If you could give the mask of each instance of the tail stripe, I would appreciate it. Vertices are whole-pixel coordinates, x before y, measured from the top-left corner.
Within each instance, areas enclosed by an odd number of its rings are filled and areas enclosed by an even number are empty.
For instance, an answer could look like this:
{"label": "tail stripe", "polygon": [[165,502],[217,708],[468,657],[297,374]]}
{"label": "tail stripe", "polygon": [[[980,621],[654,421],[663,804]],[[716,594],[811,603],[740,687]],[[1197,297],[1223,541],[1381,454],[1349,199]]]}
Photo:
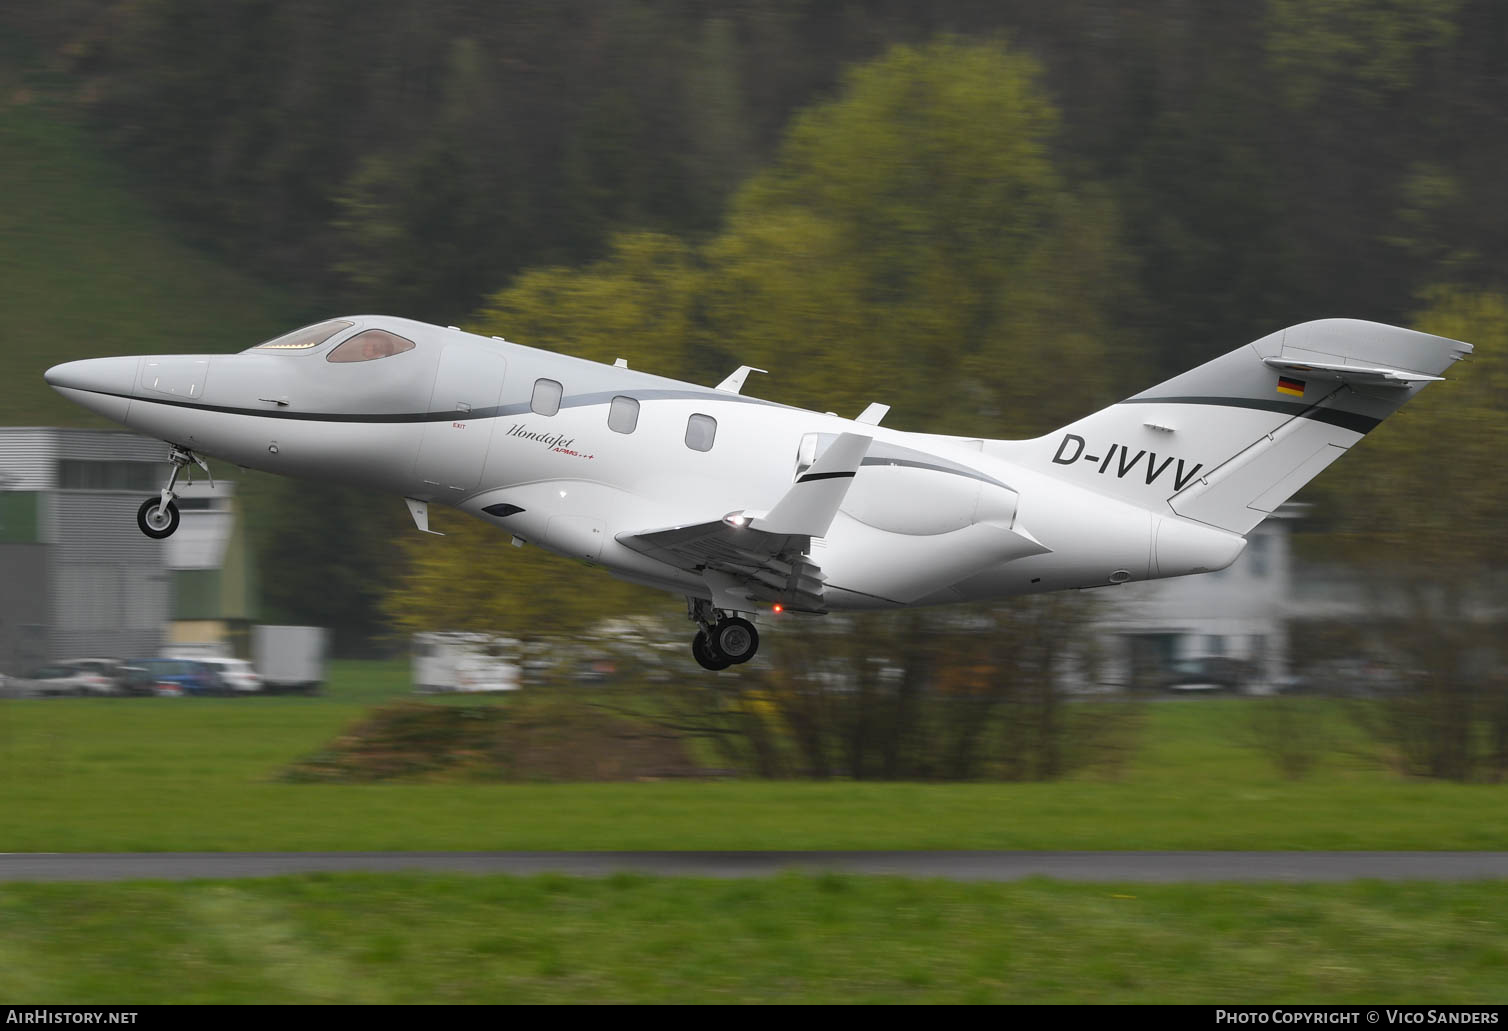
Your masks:
{"label": "tail stripe", "polygon": [[1289,402],[1270,399],[1242,397],[1186,396],[1149,397],[1139,396],[1123,400],[1120,404],[1157,403],[1196,404],[1223,407],[1237,407],[1276,412],[1314,420],[1363,434],[1368,433],[1380,423],[1381,419],[1361,414],[1296,402]]}

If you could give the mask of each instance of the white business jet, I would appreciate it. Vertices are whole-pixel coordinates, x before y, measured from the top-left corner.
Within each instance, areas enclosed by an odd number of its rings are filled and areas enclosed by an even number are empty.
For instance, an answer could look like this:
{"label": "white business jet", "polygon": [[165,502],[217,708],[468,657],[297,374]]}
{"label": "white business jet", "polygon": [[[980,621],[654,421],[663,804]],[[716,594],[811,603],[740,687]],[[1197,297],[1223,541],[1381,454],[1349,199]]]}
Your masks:
{"label": "white business jet", "polygon": [[420,531],[428,531],[428,505],[448,504],[554,553],[603,566],[616,576],[687,596],[696,661],[714,671],[750,660],[759,646],[749,614],[786,610],[814,613],[943,604],[1222,570],[1241,553],[1249,530],[1472,348],[1471,344],[1353,319],[1316,321],[1281,330],[1040,438],[1007,441],[913,433],[880,426],[887,406],[874,403],[855,419],[799,409],[741,394],[748,366],[711,388],[558,354],[395,317],[359,316],[318,323],[231,355],[116,357],[69,362],[46,371],[46,381],[71,401],[170,444],[171,476],[137,514],[142,532],[163,539],[179,526],[174,487],[183,468],[209,454],[247,468],[371,487],[403,496]]}

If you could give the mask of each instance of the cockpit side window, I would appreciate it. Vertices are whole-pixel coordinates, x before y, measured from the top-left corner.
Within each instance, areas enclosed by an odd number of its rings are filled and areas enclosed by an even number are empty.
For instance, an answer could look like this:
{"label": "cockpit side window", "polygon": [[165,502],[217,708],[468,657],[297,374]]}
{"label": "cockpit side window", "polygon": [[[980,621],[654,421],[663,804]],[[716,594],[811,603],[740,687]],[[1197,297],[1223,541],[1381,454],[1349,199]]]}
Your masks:
{"label": "cockpit side window", "polygon": [[249,350],[303,351],[320,345],[338,333],[353,326],[353,322],[345,320],[332,320],[307,326],[256,345]]}
{"label": "cockpit side window", "polygon": [[416,345],[413,341],[381,329],[369,329],[340,344],[327,356],[327,361],[334,363],[348,363],[369,361],[387,357],[414,349]]}

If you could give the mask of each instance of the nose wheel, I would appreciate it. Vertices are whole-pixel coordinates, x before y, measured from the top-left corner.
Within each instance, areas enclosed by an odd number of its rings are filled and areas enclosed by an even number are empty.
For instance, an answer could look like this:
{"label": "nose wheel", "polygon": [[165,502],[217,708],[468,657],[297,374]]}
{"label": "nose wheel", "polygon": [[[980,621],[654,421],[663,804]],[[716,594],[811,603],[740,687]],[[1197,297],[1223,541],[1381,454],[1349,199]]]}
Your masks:
{"label": "nose wheel", "polygon": [[154,539],[163,539],[172,535],[180,524],[180,513],[175,503],[170,500],[164,504],[160,498],[148,498],[138,509],[137,517],[138,525],[142,533]]}
{"label": "nose wheel", "polygon": [[[180,514],[175,502],[176,495],[174,489],[179,474],[191,463],[198,465],[209,476],[208,465],[190,450],[174,445],[170,454],[173,469],[166,485],[161,491],[159,496],[147,499],[138,509],[137,518],[138,526],[142,533],[153,539],[165,539],[176,531],[180,523]],[[190,469],[188,482],[192,484],[192,473]],[[210,476],[210,482],[213,487],[213,480]]]}
{"label": "nose wheel", "polygon": [[692,655],[704,669],[718,671],[754,658],[759,646],[759,635],[753,624],[748,620],[714,608],[709,601],[688,598],[689,617],[701,627],[692,641]]}

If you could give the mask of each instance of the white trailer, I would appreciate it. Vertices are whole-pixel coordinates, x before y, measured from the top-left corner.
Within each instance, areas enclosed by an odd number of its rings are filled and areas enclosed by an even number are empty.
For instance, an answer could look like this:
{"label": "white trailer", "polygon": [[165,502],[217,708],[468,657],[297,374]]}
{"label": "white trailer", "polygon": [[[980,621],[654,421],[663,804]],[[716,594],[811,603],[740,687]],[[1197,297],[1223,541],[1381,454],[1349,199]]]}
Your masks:
{"label": "white trailer", "polygon": [[517,641],[485,634],[452,632],[415,634],[413,642],[412,678],[415,691],[423,693],[474,692],[495,692],[515,690],[520,686],[520,667],[512,659],[517,647]]}
{"label": "white trailer", "polygon": [[325,680],[328,635],[326,628],[305,626],[260,626],[253,627],[253,660],[267,693],[293,693],[316,694]]}

